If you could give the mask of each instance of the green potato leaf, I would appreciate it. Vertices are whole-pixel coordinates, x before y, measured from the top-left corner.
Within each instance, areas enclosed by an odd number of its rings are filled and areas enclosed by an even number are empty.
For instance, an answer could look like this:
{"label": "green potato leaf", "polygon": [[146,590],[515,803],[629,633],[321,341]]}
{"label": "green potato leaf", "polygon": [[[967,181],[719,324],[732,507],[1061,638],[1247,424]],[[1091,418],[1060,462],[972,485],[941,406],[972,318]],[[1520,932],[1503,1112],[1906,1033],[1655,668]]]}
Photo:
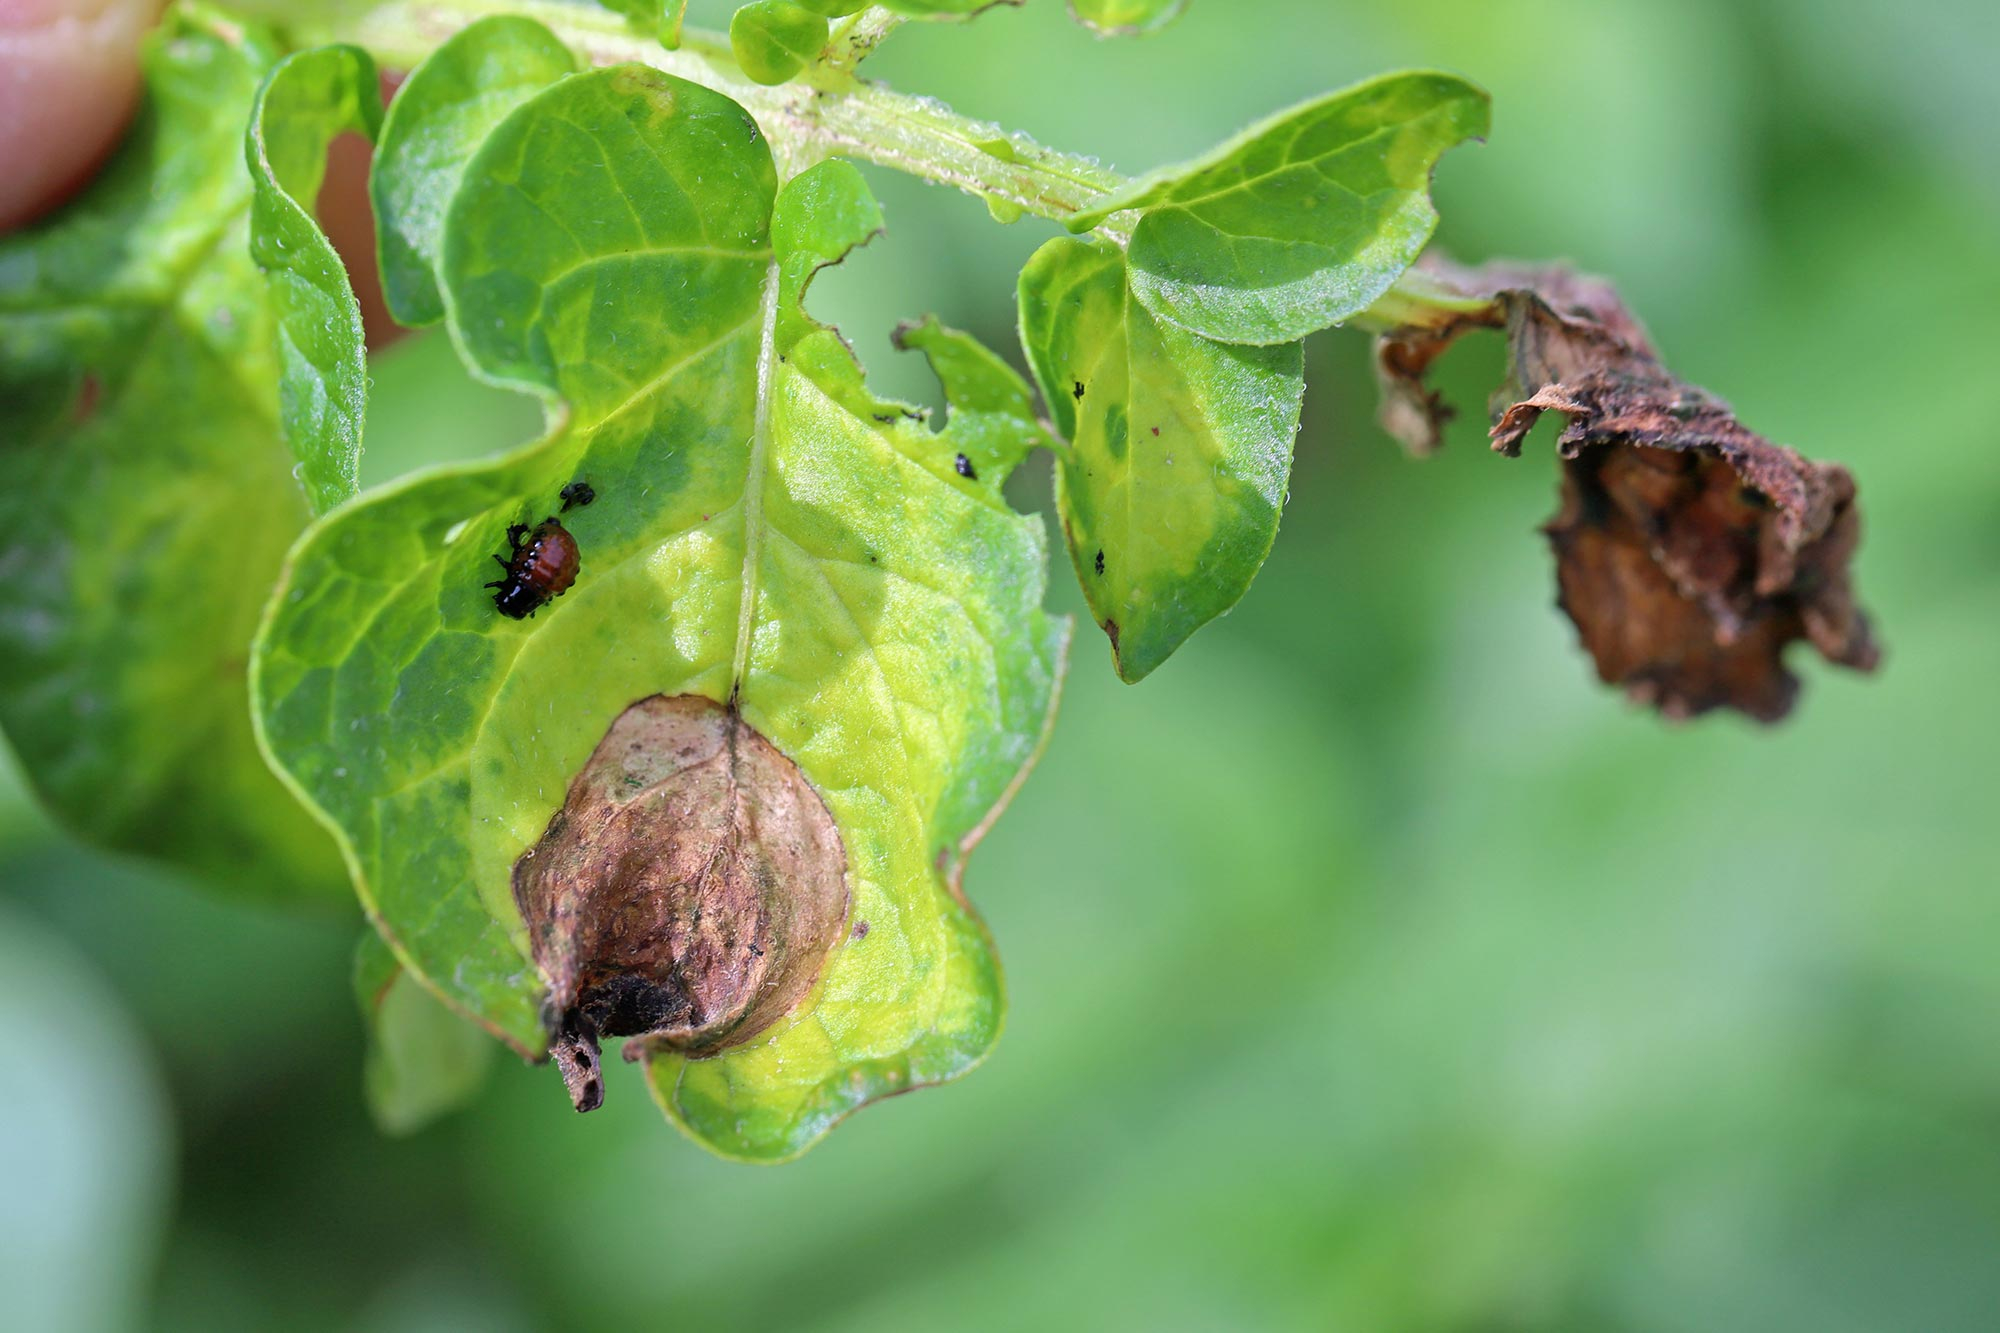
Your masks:
{"label": "green potato leaf", "polygon": [[367,394],[366,348],[360,309],[341,259],[313,216],[331,142],[343,131],[357,132],[373,143],[383,118],[378,78],[372,58],[357,46],[329,46],[288,56],[271,69],[255,99],[244,145],[253,187],[249,250],[269,281],[280,363],[279,394],[281,427],[298,460],[298,475],[315,514],[356,494]]}
{"label": "green potato leaf", "polygon": [[738,9],[732,17],[729,31],[732,50],[741,69],[754,82],[770,85],[785,83],[821,54],[830,33],[826,16],[791,0],[757,0]]}
{"label": "green potato leaf", "polygon": [[1303,396],[1302,345],[1259,347],[1215,342],[1155,318],[1134,296],[1122,253],[1109,243],[1060,238],[1039,249],[1022,273],[1019,292],[1022,341],[1058,430],[1072,445],[1057,469],[1058,504],[1072,560],[1094,617],[1110,638],[1119,675],[1134,683],[1153,671],[1197,629],[1238,602],[1272,548],[1285,495]]}
{"label": "green potato leaf", "polygon": [[396,1136],[412,1134],[471,1101],[487,1081],[496,1047],[490,1037],[451,1011],[407,973],[375,932],[369,929],[357,946],[354,977],[357,997],[368,1029],[368,1050],[364,1072],[364,1092],[371,1115],[382,1132]]}
{"label": "green potato leaf", "polygon": [[0,722],[44,804],[80,837],[192,869],[231,886],[269,896],[340,891],[334,848],[264,766],[251,732],[244,671],[259,610],[308,511],[279,434],[274,323],[247,242],[252,191],[241,144],[254,93],[278,53],[260,30],[186,6],[172,11],[145,48],[145,95],[129,139],[86,194],[41,226],[0,241],[0,565],[10,572],[0,588]]}
{"label": "green potato leaf", "polygon": [[[340,837],[371,915],[402,966],[449,1003],[532,1056],[545,1048],[548,988],[511,883],[517,861],[538,843],[600,740],[633,703],[661,694],[713,700],[780,750],[822,799],[844,846],[850,917],[803,1002],[746,1041],[700,1059],[649,1047],[647,1079],[667,1115],[716,1152],[763,1161],[796,1155],[855,1105],[962,1072],[986,1052],[1001,1021],[1000,977],[985,931],[958,891],[965,857],[1039,748],[1061,669],[1068,628],[1040,611],[1046,555],[1040,525],[1009,510],[993,476],[963,477],[954,459],[980,415],[935,433],[914,409],[868,395],[845,343],[796,309],[810,274],[874,232],[880,217],[853,167],[823,163],[778,193],[769,151],[753,120],[727,97],[640,66],[577,74],[534,96],[499,123],[464,173],[446,217],[439,277],[456,343],[480,375],[540,395],[552,421],[546,438],[500,459],[421,474],[334,511],[300,543],[261,637],[254,666],[258,717],[273,760]],[[598,498],[562,516],[582,552],[576,584],[526,621],[501,617],[486,587],[509,525],[542,518],[571,480],[588,479]]]}
{"label": "green potato leaf", "polygon": [[441,321],[445,310],[434,272],[440,257],[445,213],[466,163],[495,125],[524,100],[578,68],[574,54],[541,24],[512,15],[482,18],[446,40],[410,74],[389,107],[382,129],[371,181],[384,297],[392,317],[409,328]]}
{"label": "green potato leaf", "polygon": [[1176,19],[1186,10],[1187,0],[1069,0],[1070,13],[1078,21],[1102,36],[1140,35],[1160,30]]}
{"label": "green potato leaf", "polygon": [[1438,222],[1427,188],[1436,162],[1447,149],[1489,131],[1489,98],[1476,87],[1451,75],[1417,72],[1384,76],[1300,105],[1252,127],[1197,160],[1150,174],[1106,195],[1070,221],[1072,231],[1090,230],[1118,211],[1141,211],[1128,251],[1133,292],[1155,315],[1217,341],[1266,345],[1291,342],[1356,315],[1384,293],[1421,252]]}

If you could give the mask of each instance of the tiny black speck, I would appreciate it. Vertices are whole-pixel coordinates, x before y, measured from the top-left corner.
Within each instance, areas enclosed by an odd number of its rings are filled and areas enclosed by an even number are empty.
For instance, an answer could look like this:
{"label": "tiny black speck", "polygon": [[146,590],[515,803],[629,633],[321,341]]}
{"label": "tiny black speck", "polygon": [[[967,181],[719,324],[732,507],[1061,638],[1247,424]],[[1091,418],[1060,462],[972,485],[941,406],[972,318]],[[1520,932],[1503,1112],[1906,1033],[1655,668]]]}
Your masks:
{"label": "tiny black speck", "polygon": [[1101,576],[1105,570],[1105,556],[1103,550],[1099,549],[1096,553],[1094,562],[1096,574]]}
{"label": "tiny black speck", "polygon": [[1085,384],[1081,381],[1073,381],[1073,397],[1079,401],[1085,396]]}
{"label": "tiny black speck", "polygon": [[1157,438],[1161,432],[1159,426],[1153,426],[1151,429],[1151,434]]}
{"label": "tiny black speck", "polygon": [[973,464],[966,454],[958,453],[955,457],[954,466],[957,474],[966,479],[977,480],[977,475]]}
{"label": "tiny black speck", "polygon": [[563,487],[559,493],[562,504],[562,509],[565,513],[573,507],[590,505],[596,498],[596,493],[593,487],[586,481],[579,479]]}

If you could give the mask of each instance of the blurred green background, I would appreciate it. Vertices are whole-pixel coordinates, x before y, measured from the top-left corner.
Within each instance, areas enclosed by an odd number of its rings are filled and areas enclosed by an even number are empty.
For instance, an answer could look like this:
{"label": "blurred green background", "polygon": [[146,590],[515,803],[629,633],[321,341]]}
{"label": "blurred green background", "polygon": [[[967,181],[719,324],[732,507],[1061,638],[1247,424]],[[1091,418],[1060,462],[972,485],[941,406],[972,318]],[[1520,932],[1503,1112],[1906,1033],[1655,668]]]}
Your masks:
{"label": "blurred green background", "polygon": [[[502,1059],[477,1104],[405,1140],[379,1137],[362,1107],[362,1036],[348,986],[354,922],[249,909],[59,839],[0,772],[0,1288],[21,1329],[747,1329],[1994,1330],[2000,1316],[2000,388],[1991,313],[2000,303],[2000,44],[1989,0],[1431,0],[1196,0],[1182,23],[1149,41],[1094,42],[1047,0],[958,29],[908,30],[877,57],[876,74],[1133,171],[1194,153],[1263,112],[1395,65],[1443,66],[1494,92],[1494,139],[1446,159],[1441,240],[1462,257],[1566,257],[1617,278],[1680,372],[1730,398],[1752,426],[1856,471],[1868,529],[1859,574],[1890,654],[1873,681],[1808,663],[1800,713],[1769,733],[1727,716],[1673,728],[1598,687],[1557,611],[1537,524],[1554,506],[1547,432],[1515,463],[1487,454],[1479,408],[1501,365],[1491,341],[1454,352],[1442,381],[1468,410],[1441,459],[1407,462],[1375,428],[1364,338],[1334,333],[1312,342],[1307,424],[1278,550],[1246,602],[1139,689],[1120,686],[1087,626],[1049,755],[969,876],[1008,965],[1012,1018],[992,1060],[965,1082],[865,1110],[797,1165],[765,1170],[720,1163],[678,1138],[622,1070],[603,1113],[577,1118],[551,1073]],[[936,396],[884,337],[895,319],[933,310],[1012,352],[1012,274],[1052,227],[992,225],[978,202],[877,173],[892,233],[815,289],[891,390]],[[378,481],[426,458],[486,452],[533,429],[526,404],[467,384],[435,336],[380,360],[367,469]],[[1046,471],[1030,470],[1018,499],[1046,509]],[[1079,605],[1059,564],[1052,602]]]}

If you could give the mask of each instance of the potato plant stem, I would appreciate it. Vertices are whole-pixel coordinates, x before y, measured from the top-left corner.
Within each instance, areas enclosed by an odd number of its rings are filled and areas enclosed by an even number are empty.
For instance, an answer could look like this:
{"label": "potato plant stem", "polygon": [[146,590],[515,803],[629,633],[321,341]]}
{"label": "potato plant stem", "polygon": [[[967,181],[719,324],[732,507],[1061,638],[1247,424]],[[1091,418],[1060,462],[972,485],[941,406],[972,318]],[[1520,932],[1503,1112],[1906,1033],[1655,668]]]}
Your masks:
{"label": "potato plant stem", "polygon": [[[476,20],[497,13],[518,14],[542,22],[594,66],[640,62],[724,93],[747,109],[793,162],[840,155],[878,164],[980,197],[1002,221],[1026,214],[1063,222],[1129,178],[1086,157],[1053,150],[994,124],[963,116],[936,99],[900,93],[860,78],[852,68],[896,22],[871,10],[835,31],[831,55],[788,84],[766,87],[747,78],[736,65],[726,35],[688,27],[677,51],[634,31],[616,14],[596,7],[539,0],[388,0],[298,34],[316,40],[356,42],[390,68],[411,68],[448,37]],[[1354,322],[1376,328],[1411,322],[1437,302],[1433,286],[1410,274]],[[1133,214],[1114,214],[1095,232],[1121,244],[1129,237]]]}

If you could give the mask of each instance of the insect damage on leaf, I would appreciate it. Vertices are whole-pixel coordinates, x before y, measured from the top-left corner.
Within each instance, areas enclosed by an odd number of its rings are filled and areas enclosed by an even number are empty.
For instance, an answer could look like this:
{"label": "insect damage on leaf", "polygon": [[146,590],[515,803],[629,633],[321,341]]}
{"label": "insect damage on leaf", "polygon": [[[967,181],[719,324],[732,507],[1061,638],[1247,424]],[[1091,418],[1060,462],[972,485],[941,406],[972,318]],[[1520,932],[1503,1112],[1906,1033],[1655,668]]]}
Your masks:
{"label": "insect damage on leaf", "polygon": [[578,1111],[594,1110],[603,1097],[597,1052],[599,1037],[630,1037],[628,1061],[655,1047],[700,1056],[745,1042],[795,1007],[811,987],[829,950],[844,932],[849,900],[845,850],[831,814],[797,767],[735,711],[702,696],[648,697],[620,714],[590,757],[543,836],[514,864],[513,893],[529,929],[535,961],[546,981],[552,1052]]}
{"label": "insect damage on leaf", "polygon": [[1477,327],[1506,331],[1512,382],[1496,404],[1492,447],[1511,457],[1545,410],[1568,418],[1557,442],[1564,467],[1560,509],[1545,527],[1557,557],[1560,600],[1605,681],[1674,718],[1730,706],[1762,721],[1777,721],[1792,707],[1799,683],[1782,664],[1786,646],[1803,637],[1831,662],[1865,671],[1878,661],[1867,618],[1855,604],[1848,567],[1860,535],[1856,488],[1845,468],[1808,460],[1747,430],[1722,401],[1672,375],[1609,284],[1561,269],[1490,265],[1473,271],[1433,261],[1426,274],[1456,292],[1453,313],[1383,334],[1375,348],[1384,427],[1419,454],[1436,448],[1451,411],[1422,381],[1429,366],[1461,333]]}

